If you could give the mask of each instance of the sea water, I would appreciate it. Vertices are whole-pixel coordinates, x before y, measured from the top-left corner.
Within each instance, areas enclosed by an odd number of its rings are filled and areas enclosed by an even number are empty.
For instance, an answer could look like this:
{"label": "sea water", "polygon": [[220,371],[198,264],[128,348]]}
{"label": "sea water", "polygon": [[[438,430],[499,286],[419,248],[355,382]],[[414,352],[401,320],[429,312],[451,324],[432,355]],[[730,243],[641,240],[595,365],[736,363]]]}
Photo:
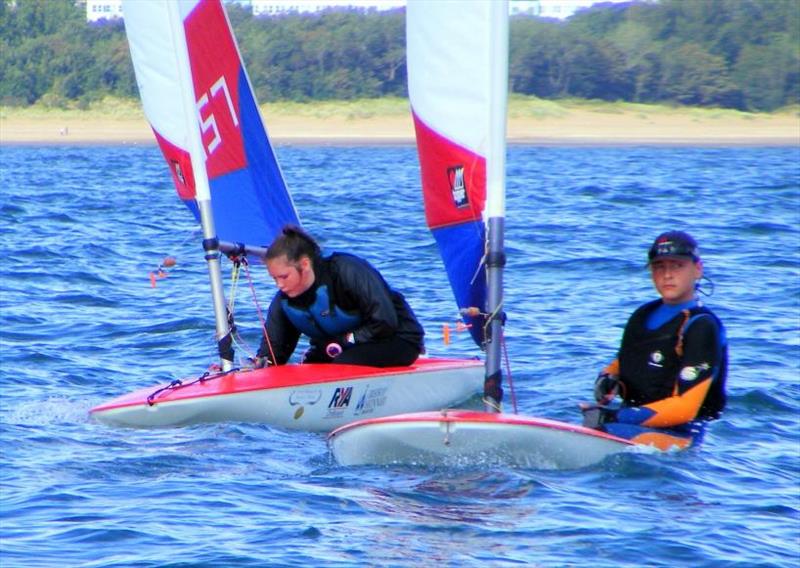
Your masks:
{"label": "sea water", "polygon": [[[625,454],[579,471],[512,469],[477,463],[465,468],[339,467],[330,459],[324,435],[282,431],[261,424],[218,424],[159,430],[114,429],[91,421],[90,407],[133,389],[202,373],[214,359],[214,326],[203,255],[194,219],[177,198],[156,146],[5,146],[0,149],[2,362],[0,389],[0,567],[53,566],[796,566],[800,557],[800,157],[799,147],[510,147],[508,154],[506,309],[509,380],[521,413],[578,422],[577,404],[590,398],[594,376],[614,356],[625,320],[637,305],[655,297],[645,266],[647,249],[658,232],[683,229],[696,236],[715,293],[705,299],[726,324],[730,345],[729,405],[722,419],[710,425],[702,445],[684,452]],[[442,327],[458,319],[436,247],[424,224],[414,147],[279,146],[276,151],[305,227],[328,249],[363,254],[407,297],[426,328],[428,351],[434,355],[476,355],[467,334],[456,334],[448,347],[442,342]],[[255,299],[245,277],[238,286],[237,317],[250,350],[259,342],[254,302],[264,308],[275,290],[263,267],[252,267]],[[148,277],[168,255],[178,263],[152,288]]]}

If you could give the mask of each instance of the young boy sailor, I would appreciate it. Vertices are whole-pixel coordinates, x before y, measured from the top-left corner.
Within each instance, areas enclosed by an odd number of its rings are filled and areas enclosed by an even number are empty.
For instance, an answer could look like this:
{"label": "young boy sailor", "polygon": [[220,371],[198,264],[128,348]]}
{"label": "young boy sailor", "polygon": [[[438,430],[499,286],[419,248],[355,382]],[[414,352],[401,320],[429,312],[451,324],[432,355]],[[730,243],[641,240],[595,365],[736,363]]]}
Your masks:
{"label": "young boy sailor", "polygon": [[[595,384],[596,405],[582,405],[585,426],[614,431],[603,424],[611,423],[637,425],[649,428],[672,428],[719,417],[726,403],[727,345],[724,328],[718,317],[699,300],[697,293],[704,268],[695,239],[685,232],[669,231],[658,236],[649,250],[648,263],[653,283],[661,298],[640,306],[631,316],[625,328],[617,358],[600,373]],[[614,409],[608,406],[617,395],[622,399],[621,407]]]}

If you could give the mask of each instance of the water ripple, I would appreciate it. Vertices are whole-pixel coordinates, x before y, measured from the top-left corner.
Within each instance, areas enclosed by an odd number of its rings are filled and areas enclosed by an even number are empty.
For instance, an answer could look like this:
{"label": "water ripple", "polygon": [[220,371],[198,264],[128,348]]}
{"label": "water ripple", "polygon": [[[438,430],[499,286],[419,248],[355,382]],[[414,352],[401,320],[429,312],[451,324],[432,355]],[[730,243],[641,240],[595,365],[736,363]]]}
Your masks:
{"label": "water ripple", "polygon": [[[708,302],[725,321],[731,344],[730,398],[723,419],[710,425],[702,445],[687,452],[623,454],[586,469],[567,472],[497,467],[491,460],[448,468],[342,468],[332,462],[323,436],[245,424],[208,425],[160,431],[108,428],[88,418],[89,408],[113,396],[172,379],[199,376],[214,356],[214,330],[205,267],[194,220],[176,198],[157,147],[4,147],[0,175],[0,230],[7,248],[0,286],[1,405],[0,532],[3,568],[59,565],[113,567],[317,565],[574,566],[590,562],[600,566],[793,566],[800,553],[797,473],[800,463],[800,148],[549,148],[513,146],[508,155],[506,310],[511,377],[522,412],[577,421],[577,404],[591,395],[592,376],[615,354],[627,313],[654,294],[645,266],[647,249],[656,234],[670,227],[694,232],[717,290]],[[368,257],[406,295],[427,329],[429,353],[472,357],[476,349],[458,333],[446,348],[440,328],[457,317],[436,247],[424,226],[415,148],[401,147],[279,147],[278,155],[304,224],[330,250],[348,250]],[[260,333],[248,291],[240,291],[236,317],[245,340],[257,345]],[[252,268],[259,303],[265,307],[275,290],[262,266]],[[152,289],[148,276],[168,253],[179,263]]]}

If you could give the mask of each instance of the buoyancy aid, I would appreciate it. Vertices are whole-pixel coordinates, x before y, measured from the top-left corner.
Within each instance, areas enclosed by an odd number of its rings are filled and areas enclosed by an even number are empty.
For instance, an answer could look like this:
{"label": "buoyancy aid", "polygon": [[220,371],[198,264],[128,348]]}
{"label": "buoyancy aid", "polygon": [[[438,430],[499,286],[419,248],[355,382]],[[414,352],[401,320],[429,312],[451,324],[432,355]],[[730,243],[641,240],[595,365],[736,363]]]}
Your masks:
{"label": "buoyancy aid", "polygon": [[657,329],[649,330],[646,325],[648,315],[661,304],[660,299],[642,306],[634,312],[626,326],[619,354],[620,379],[624,386],[624,405],[629,406],[640,406],[679,394],[679,378],[683,363],[683,336],[689,326],[699,316],[707,314],[715,320],[718,330],[718,355],[716,368],[712,370],[713,378],[712,385],[697,417],[716,417],[725,405],[725,383],[727,372],[727,345],[722,324],[712,311],[701,305],[683,311]]}
{"label": "buoyancy aid", "polygon": [[347,312],[334,304],[331,300],[327,285],[322,284],[317,288],[315,298],[312,304],[307,307],[299,307],[291,305],[286,297],[281,302],[284,313],[294,326],[302,333],[313,339],[323,339],[345,334],[357,328],[361,323],[361,318],[358,314]]}

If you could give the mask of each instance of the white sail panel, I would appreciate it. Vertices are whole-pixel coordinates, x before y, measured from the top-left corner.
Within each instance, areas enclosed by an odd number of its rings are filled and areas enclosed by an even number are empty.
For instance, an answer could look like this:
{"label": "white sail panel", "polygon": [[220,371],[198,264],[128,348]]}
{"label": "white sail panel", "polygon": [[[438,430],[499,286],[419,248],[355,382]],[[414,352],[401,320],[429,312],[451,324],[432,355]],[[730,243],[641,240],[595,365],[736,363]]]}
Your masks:
{"label": "white sail panel", "polygon": [[145,116],[153,128],[170,143],[189,151],[188,133],[185,118],[184,99],[179,95],[182,91],[182,67],[187,58],[186,40],[182,23],[184,18],[198,4],[200,0],[184,0],[176,2],[181,20],[175,23],[168,1],[160,0],[124,0],[123,5],[125,27]]}
{"label": "white sail panel", "polygon": [[489,117],[487,113],[491,91],[490,75],[491,69],[491,30],[490,23],[491,1],[457,2],[442,0],[409,0],[407,7],[407,53],[409,97],[414,114],[429,127],[453,142],[484,157],[488,141]]}

